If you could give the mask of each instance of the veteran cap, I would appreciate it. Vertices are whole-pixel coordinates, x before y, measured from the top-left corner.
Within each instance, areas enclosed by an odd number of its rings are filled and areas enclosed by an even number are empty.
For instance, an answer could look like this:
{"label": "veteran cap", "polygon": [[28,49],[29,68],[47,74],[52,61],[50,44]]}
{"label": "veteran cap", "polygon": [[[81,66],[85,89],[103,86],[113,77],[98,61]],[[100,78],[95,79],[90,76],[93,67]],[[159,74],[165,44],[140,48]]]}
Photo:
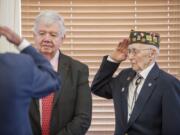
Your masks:
{"label": "veteran cap", "polygon": [[160,40],[160,35],[157,33],[151,32],[137,31],[131,30],[129,38],[130,40],[130,44],[137,43],[141,43],[149,45],[153,45],[157,47],[158,48],[159,48]]}

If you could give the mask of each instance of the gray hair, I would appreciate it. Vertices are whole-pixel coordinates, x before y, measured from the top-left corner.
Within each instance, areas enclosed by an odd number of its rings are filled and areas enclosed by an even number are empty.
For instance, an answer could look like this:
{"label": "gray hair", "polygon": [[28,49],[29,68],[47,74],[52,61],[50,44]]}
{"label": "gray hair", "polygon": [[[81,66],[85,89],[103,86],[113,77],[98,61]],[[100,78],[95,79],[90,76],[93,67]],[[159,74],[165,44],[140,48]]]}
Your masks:
{"label": "gray hair", "polygon": [[35,19],[33,30],[35,33],[37,32],[39,23],[42,21],[43,21],[48,25],[50,25],[56,22],[57,23],[59,24],[59,31],[62,37],[64,37],[66,32],[66,27],[65,29],[64,21],[63,17],[56,12],[54,11],[44,11],[40,13]]}

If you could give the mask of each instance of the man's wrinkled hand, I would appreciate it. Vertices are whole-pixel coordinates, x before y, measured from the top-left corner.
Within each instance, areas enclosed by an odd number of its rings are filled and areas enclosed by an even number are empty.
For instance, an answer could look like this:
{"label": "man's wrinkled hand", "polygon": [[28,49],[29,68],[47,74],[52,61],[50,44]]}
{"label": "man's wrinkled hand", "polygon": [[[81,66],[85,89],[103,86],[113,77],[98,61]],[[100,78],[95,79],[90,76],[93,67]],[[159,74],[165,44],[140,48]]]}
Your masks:
{"label": "man's wrinkled hand", "polygon": [[121,62],[127,59],[128,53],[128,49],[129,41],[126,37],[126,39],[122,39],[124,40],[120,42],[119,43],[117,47],[112,53],[110,56],[112,59],[118,62]]}

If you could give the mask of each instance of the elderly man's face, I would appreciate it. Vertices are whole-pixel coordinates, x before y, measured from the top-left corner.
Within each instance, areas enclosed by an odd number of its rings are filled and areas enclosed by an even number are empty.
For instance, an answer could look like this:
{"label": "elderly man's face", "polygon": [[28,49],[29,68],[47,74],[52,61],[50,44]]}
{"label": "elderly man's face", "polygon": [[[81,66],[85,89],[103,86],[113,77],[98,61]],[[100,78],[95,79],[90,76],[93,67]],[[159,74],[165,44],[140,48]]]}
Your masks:
{"label": "elderly man's face", "polygon": [[152,60],[152,55],[151,51],[152,51],[149,47],[149,45],[145,45],[136,43],[136,44],[129,45],[128,50],[129,54],[128,52],[128,57],[130,61],[131,65],[133,69],[134,70],[138,72],[142,71],[143,70],[149,66]]}
{"label": "elderly man's face", "polygon": [[59,49],[59,48],[61,45],[63,41],[63,38],[61,34],[60,35],[60,31],[59,24],[58,23],[54,23],[49,25],[46,24],[42,21],[41,21],[38,26],[38,29],[36,33],[34,33],[34,39],[36,48],[44,55],[49,59],[51,59]]}

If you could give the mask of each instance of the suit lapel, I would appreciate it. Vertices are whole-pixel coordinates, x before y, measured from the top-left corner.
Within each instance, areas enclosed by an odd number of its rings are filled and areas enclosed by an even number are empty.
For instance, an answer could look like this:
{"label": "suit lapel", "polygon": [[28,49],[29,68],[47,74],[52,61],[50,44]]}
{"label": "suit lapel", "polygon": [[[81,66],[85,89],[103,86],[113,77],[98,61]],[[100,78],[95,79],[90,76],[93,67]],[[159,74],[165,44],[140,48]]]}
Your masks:
{"label": "suit lapel", "polygon": [[32,100],[32,104],[35,104],[33,105],[35,108],[31,110],[33,111],[32,115],[35,115],[36,122],[37,122],[39,127],[41,127],[40,119],[40,115],[39,104],[39,100],[35,99],[36,100]]}
{"label": "suit lapel", "polygon": [[[55,93],[53,103],[53,107],[52,107],[53,109],[55,105],[59,98],[62,91],[64,87],[64,82],[66,77],[69,70],[69,60],[67,60],[65,55],[63,55],[60,51],[58,66],[58,72],[61,82],[61,88],[60,92],[59,90],[56,92]],[[35,100],[35,106],[37,111],[38,111],[39,115],[39,119],[40,121],[40,117],[39,104],[39,100]]]}
{"label": "suit lapel", "polygon": [[120,99],[122,101],[119,103],[122,103],[121,107],[121,111],[122,115],[121,114],[122,117],[120,118],[123,118],[123,126],[126,127],[127,125],[127,121],[128,107],[128,101],[127,103],[128,93],[129,85],[133,78],[135,77],[136,73],[136,72],[132,70],[132,72],[130,72],[130,73],[127,77],[125,82],[124,87],[122,87],[121,91],[121,95],[122,95]]}
{"label": "suit lapel", "polygon": [[59,60],[58,67],[58,72],[60,72],[60,75],[59,75],[61,79],[61,85],[62,83],[61,90],[56,92],[54,98],[53,105],[53,109],[55,105],[60,97],[60,96],[63,91],[65,82],[64,81],[66,80],[67,74],[69,70],[69,62],[66,58],[66,56],[65,56],[60,52]]}
{"label": "suit lapel", "polygon": [[39,114],[39,100],[34,100],[36,107],[36,108],[38,111]]}
{"label": "suit lapel", "polygon": [[[59,75],[61,80],[61,90],[56,92],[54,96],[53,104],[52,108],[52,112],[51,116],[52,114],[51,118],[52,118],[55,106],[57,102],[60,97],[60,96],[63,91],[65,82],[64,82],[66,79],[68,71],[69,73],[69,68],[70,66],[69,61],[66,57],[66,56],[61,53],[60,53],[59,57],[58,70]],[[39,104],[39,100],[35,100],[34,102],[37,111],[38,117],[37,116],[38,120],[36,121],[38,121],[40,128],[41,126],[40,121],[40,117]],[[49,128],[52,129],[52,128],[53,127]],[[53,130],[49,131],[52,132],[52,131]]]}
{"label": "suit lapel", "polygon": [[131,116],[128,123],[128,127],[126,128],[129,128],[137,118],[139,116],[147,102],[151,95],[154,89],[155,84],[156,86],[156,81],[154,80],[158,77],[159,69],[158,67],[155,63],[155,65],[150,72],[147,77],[142,88],[138,98],[135,105]]}

